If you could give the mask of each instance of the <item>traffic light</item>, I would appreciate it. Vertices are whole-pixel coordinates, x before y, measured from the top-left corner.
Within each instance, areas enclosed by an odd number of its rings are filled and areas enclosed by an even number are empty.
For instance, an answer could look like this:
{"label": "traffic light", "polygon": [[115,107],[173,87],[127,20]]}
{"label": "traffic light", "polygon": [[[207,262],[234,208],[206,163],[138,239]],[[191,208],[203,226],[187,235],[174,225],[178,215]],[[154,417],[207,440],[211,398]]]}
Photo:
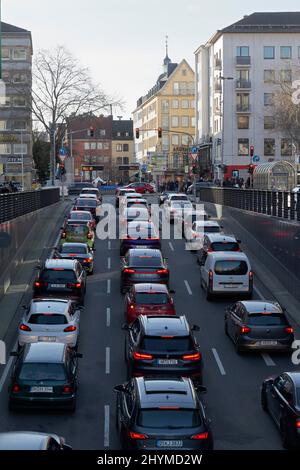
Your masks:
{"label": "traffic light", "polygon": [[160,126],[158,129],[158,138],[162,138],[162,129]]}
{"label": "traffic light", "polygon": [[92,139],[94,136],[94,128],[91,126],[89,130],[89,135]]}
{"label": "traffic light", "polygon": [[140,135],[140,131],[139,128],[136,128],[135,132],[136,136],[136,139],[139,139]]}
{"label": "traffic light", "polygon": [[253,174],[255,167],[255,165],[251,164],[250,164],[248,168],[248,172],[249,174]]}
{"label": "traffic light", "polygon": [[254,147],[252,144],[250,147],[250,156],[253,157],[254,155]]}

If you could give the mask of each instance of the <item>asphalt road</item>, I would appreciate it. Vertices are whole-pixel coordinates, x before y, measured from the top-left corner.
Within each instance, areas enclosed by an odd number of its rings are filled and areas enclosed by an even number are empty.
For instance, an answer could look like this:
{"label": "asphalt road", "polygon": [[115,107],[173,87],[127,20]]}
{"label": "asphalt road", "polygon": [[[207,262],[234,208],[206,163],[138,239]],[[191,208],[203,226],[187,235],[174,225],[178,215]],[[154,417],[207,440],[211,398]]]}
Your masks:
{"label": "asphalt road", "polygon": [[[235,299],[229,299],[207,302],[199,282],[199,268],[194,254],[186,251],[184,240],[163,240],[163,255],[168,257],[171,276],[171,286],[176,292],[174,296],[177,313],[186,315],[190,322],[200,326],[200,331],[196,333],[201,346],[204,362],[204,383],[209,391],[203,398],[209,416],[212,420],[215,448],[221,450],[282,449],[279,433],[270,417],[262,411],[260,404],[260,384],[265,377],[287,370],[296,370],[289,356],[254,353],[238,356],[231,341],[224,335],[224,309]],[[53,432],[62,435],[74,449],[121,449],[115,427],[115,396],[113,392],[113,386],[126,381],[126,368],[124,360],[124,334],[121,328],[124,318],[124,301],[119,289],[120,265],[118,240],[104,241],[96,240],[96,251],[95,274],[88,277],[88,282],[85,309],[81,317],[81,333],[79,350],[85,355],[80,361],[77,411],[73,414],[53,411],[45,412],[9,412],[7,408],[7,380],[0,380],[0,431],[29,430]],[[255,298],[273,298],[263,285],[255,281]],[[113,196],[105,196],[105,202],[113,201]],[[300,338],[299,328],[296,328],[296,338]]]}

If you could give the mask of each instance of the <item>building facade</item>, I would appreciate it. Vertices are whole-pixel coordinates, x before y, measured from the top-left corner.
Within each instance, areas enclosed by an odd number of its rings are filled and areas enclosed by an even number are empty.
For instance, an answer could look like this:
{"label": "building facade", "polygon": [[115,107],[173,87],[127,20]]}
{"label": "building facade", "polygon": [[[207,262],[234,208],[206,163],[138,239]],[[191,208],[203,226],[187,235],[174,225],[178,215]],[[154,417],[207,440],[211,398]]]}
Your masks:
{"label": "building facade", "polygon": [[[135,139],[135,152],[137,161],[142,162],[148,171],[151,171],[154,177],[167,176],[171,178],[182,177],[190,172],[189,154],[188,150],[190,146],[194,144],[195,128],[195,73],[184,58],[179,64],[171,62],[167,54],[164,60],[163,71],[153,88],[144,96],[137,101],[137,106],[133,114],[134,128],[139,130],[139,139]],[[158,128],[162,128],[162,137],[158,137]]]}
{"label": "building facade", "polygon": [[[200,159],[209,158],[212,163],[212,173],[215,178],[248,177],[248,165],[283,160],[295,161],[292,144],[287,136],[275,129],[272,103],[280,82],[291,83],[299,72],[300,58],[300,13],[277,12],[279,13],[254,13],[215,33],[206,44],[202,45],[195,51],[196,73],[196,114],[197,140],[200,144]],[[254,156],[250,157],[252,145]]]}
{"label": "building facade", "polygon": [[111,180],[117,182],[128,182],[133,175],[139,170],[134,159],[134,151],[133,128],[133,123],[132,119],[128,120],[121,119],[113,120],[112,125],[112,171]]}
{"label": "building facade", "polygon": [[3,182],[12,180],[17,181],[24,185],[24,189],[31,189],[32,179],[34,175],[32,149],[32,115],[31,110],[32,88],[32,58],[33,50],[31,32],[9,24],[2,23],[2,79],[5,84],[5,89],[3,89],[5,96],[1,99],[0,108],[0,178]]}

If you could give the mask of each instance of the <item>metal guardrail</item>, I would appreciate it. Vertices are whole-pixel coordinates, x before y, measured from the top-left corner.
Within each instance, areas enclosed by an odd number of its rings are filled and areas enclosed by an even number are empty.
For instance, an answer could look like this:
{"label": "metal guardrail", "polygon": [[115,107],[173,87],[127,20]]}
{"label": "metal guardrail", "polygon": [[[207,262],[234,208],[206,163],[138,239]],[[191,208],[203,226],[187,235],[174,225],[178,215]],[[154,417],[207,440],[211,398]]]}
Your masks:
{"label": "metal guardrail", "polygon": [[253,190],[253,189],[214,188],[202,188],[197,191],[197,195],[200,199],[202,201],[245,210],[273,216],[294,221],[300,221],[300,194],[281,191]]}
{"label": "metal guardrail", "polygon": [[6,222],[31,212],[33,212],[42,208],[53,204],[60,201],[60,197],[59,188],[49,188],[38,190],[12,193],[0,195],[0,223]]}

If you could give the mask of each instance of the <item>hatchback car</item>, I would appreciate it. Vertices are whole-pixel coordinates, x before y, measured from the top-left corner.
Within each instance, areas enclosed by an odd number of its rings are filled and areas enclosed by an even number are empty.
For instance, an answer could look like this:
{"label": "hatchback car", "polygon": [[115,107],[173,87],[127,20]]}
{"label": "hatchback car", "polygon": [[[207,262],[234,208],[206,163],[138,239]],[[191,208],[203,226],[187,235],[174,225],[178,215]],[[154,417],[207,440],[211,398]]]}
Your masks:
{"label": "hatchback car", "polygon": [[95,234],[89,225],[84,222],[80,223],[81,222],[72,222],[68,221],[68,222],[62,229],[60,243],[61,246],[65,243],[82,243],[87,244],[90,249],[93,249],[95,241]]}
{"label": "hatchback car", "polygon": [[13,431],[11,432],[6,432],[0,433],[0,451],[20,451],[18,450],[27,451],[66,451],[72,450],[72,447],[66,444],[64,438],[52,433],[46,433],[26,431]]}
{"label": "hatchback car", "polygon": [[241,251],[240,244],[242,242],[231,235],[227,235],[220,233],[207,233],[207,231],[204,235],[202,246],[197,257],[197,262],[200,264],[205,262],[207,255],[207,253],[212,252],[217,252],[222,251],[227,252],[237,252]]}
{"label": "hatchback car", "polygon": [[167,264],[167,260],[163,258],[160,250],[156,249],[131,249],[127,252],[125,257],[121,258],[121,278],[120,287],[121,293],[124,293],[128,290],[135,284],[142,283],[157,283],[169,285],[169,270]]}
{"label": "hatchback car", "polygon": [[130,188],[134,189],[137,193],[144,194],[151,194],[155,192],[153,185],[149,184],[151,183],[141,182],[134,182],[136,183],[132,183],[126,186],[126,188]]}
{"label": "hatchback car", "polygon": [[203,363],[199,345],[195,337],[193,332],[199,330],[199,326],[190,327],[185,316],[153,315],[149,316],[141,315],[130,325],[122,325],[127,331],[125,346],[125,358],[127,363],[128,377],[137,375],[182,376],[191,377],[196,383],[202,383],[202,373]]}
{"label": "hatchback car", "polygon": [[96,228],[96,222],[92,215],[89,211],[71,211],[66,220],[66,223],[79,222],[85,223],[88,224],[94,231]]}
{"label": "hatchback car", "polygon": [[252,301],[243,301],[237,302],[231,307],[226,310],[225,319],[225,333],[233,340],[237,352],[255,350],[261,350],[292,351],[291,347],[294,340],[294,330],[291,326],[282,308],[277,302],[254,300]]}
{"label": "hatchback car", "polygon": [[153,314],[160,315],[176,315],[174,302],[166,285],[160,284],[143,283],[141,284],[134,284],[126,295],[125,298],[125,318],[127,323],[131,323],[140,315],[149,315]]}
{"label": "hatchback car", "polygon": [[48,259],[43,267],[38,266],[39,270],[33,285],[33,297],[37,298],[62,297],[77,301],[83,305],[86,289],[86,272],[78,260]]}
{"label": "hatchback car", "polygon": [[125,384],[117,386],[114,389],[117,394],[116,407],[116,421],[123,449],[146,450],[173,450],[213,450],[213,438],[210,426],[210,422],[206,416],[204,407],[198,394],[207,390],[201,386],[195,388],[193,384],[188,378],[177,378],[165,379],[137,377]]}
{"label": "hatchback car", "polygon": [[14,352],[10,355],[16,356],[9,388],[9,409],[39,407],[37,408],[52,407],[75,411],[76,406],[77,384],[78,360],[82,355],[77,353],[66,345],[61,343],[36,343],[25,345],[19,353]]}
{"label": "hatchback car", "polygon": [[92,215],[96,222],[98,223],[100,219],[98,209],[99,204],[97,200],[93,199],[85,198],[77,198],[73,208],[73,210],[85,211],[89,211]]}
{"label": "hatchback car", "polygon": [[276,377],[277,376],[270,377],[265,380],[264,381],[261,388],[261,400],[262,408],[272,416],[277,427],[279,428],[281,435],[283,447],[289,449],[300,449],[300,372],[285,372]]}
{"label": "hatchback car", "polygon": [[73,302],[69,300],[57,299],[33,299],[28,307],[24,306],[24,312],[23,317],[19,325],[18,344],[20,348],[26,344],[41,342],[59,342],[64,343],[74,348],[77,347],[79,338],[80,314],[81,307],[79,307]]}
{"label": "hatchback car", "polygon": [[65,243],[59,247],[55,247],[53,258],[56,259],[74,259],[78,260],[87,272],[88,274],[92,274],[94,270],[94,254],[93,254],[95,250],[90,248],[86,243]]}
{"label": "hatchback car", "polygon": [[159,249],[161,248],[161,244],[159,236],[159,232],[155,226],[152,222],[142,221],[134,221],[128,223],[124,230],[121,229],[120,238],[120,256],[124,256],[129,249],[134,248],[148,248]]}
{"label": "hatchback car", "polygon": [[197,246],[202,247],[205,234],[210,233],[221,233],[223,228],[217,221],[209,220],[204,220],[204,218],[201,220],[195,220],[192,224],[188,224],[185,228],[185,237],[187,241],[195,244],[195,249],[197,249]]}

